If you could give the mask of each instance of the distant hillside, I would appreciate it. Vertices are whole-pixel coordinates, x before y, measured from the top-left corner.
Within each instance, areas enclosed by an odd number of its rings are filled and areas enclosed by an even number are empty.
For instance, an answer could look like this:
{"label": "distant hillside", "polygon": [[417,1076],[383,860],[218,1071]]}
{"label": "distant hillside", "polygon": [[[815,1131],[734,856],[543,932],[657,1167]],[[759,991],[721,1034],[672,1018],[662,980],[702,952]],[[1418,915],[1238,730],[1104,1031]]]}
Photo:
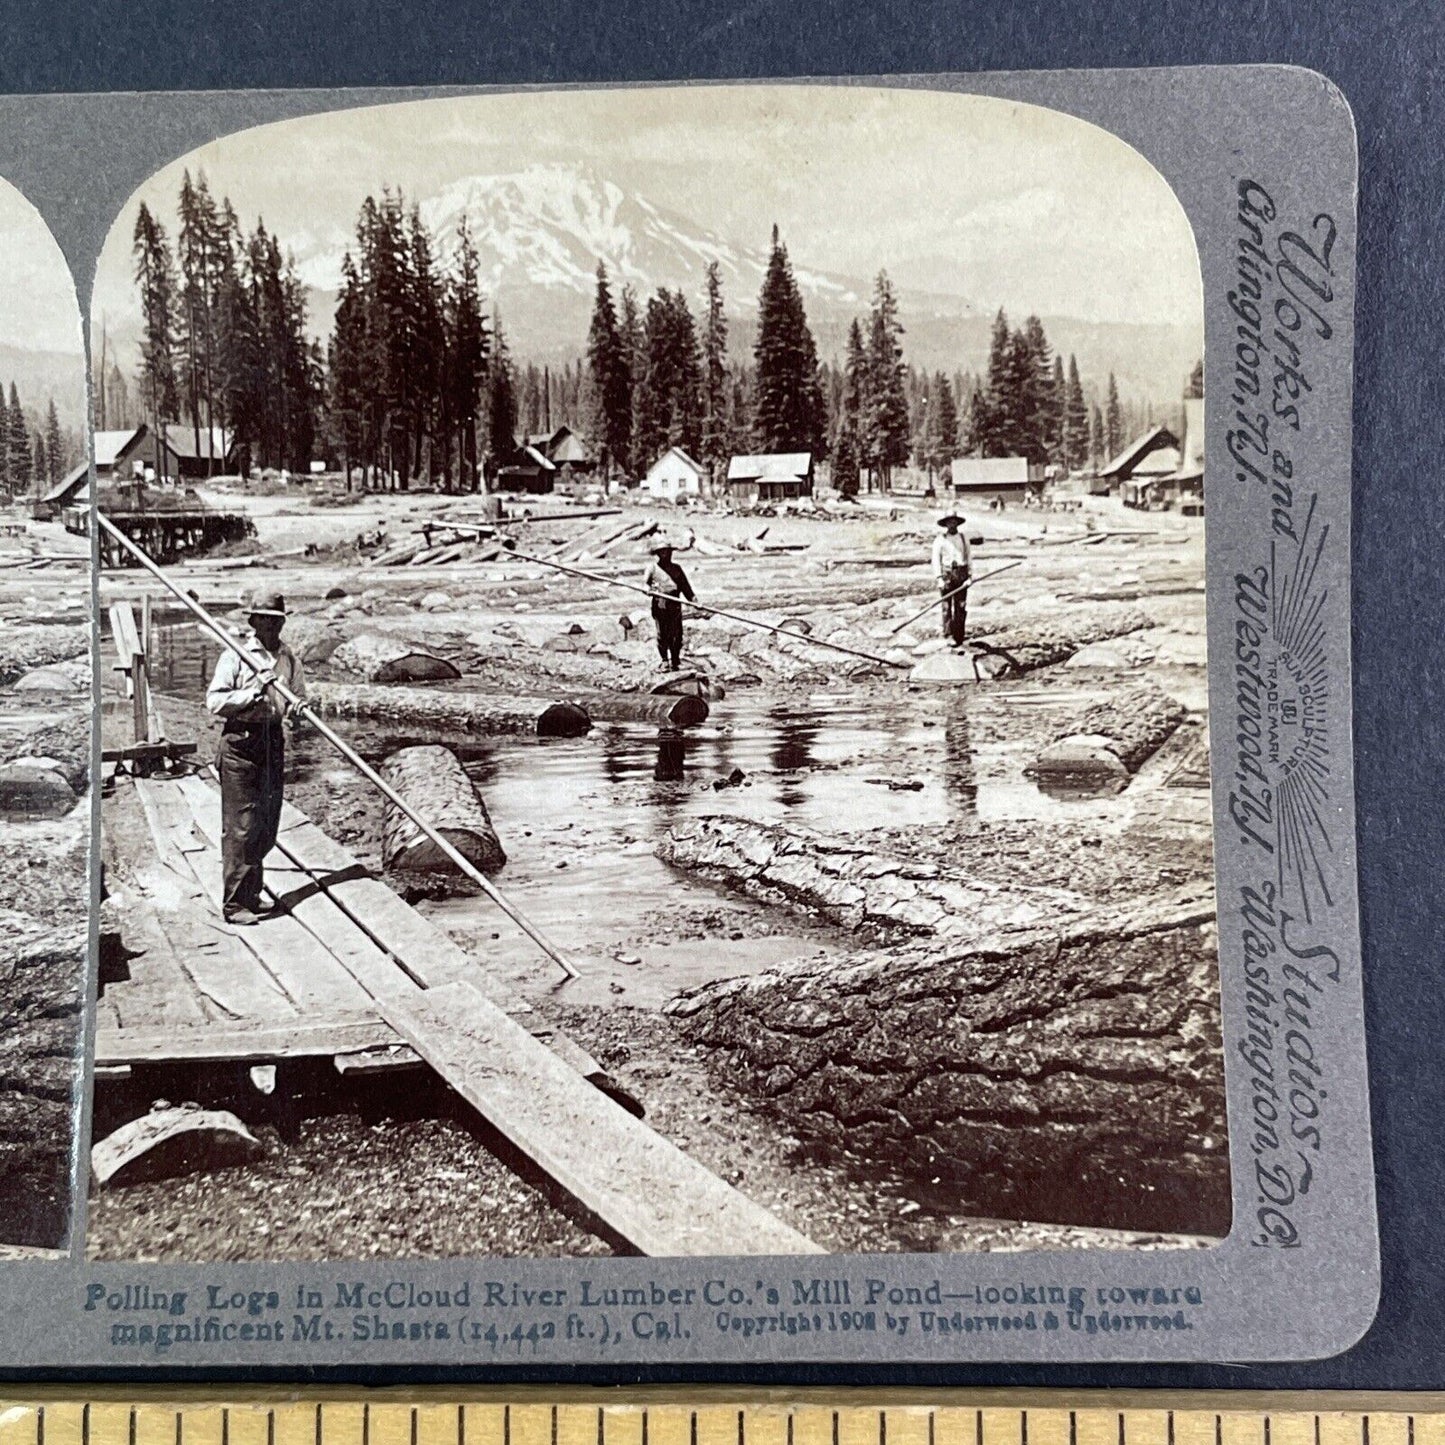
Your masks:
{"label": "distant hillside", "polygon": [[24,409],[37,418],[42,418],[49,402],[53,397],[62,427],[80,430],[86,423],[85,373],[83,360],[80,356],[56,352],[32,350],[0,342],[0,385],[4,386],[7,402],[11,383],[15,383]]}

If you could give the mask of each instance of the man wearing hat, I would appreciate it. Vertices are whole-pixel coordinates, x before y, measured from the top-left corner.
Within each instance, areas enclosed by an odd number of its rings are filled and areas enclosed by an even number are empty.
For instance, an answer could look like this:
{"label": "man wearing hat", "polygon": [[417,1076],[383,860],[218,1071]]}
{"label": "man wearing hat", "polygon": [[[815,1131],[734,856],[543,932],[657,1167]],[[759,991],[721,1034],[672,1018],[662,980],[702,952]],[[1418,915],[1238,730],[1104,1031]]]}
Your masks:
{"label": "man wearing hat", "polygon": [[935,539],[932,555],[933,568],[940,592],[945,595],[942,617],[942,633],[956,648],[964,643],[966,630],[967,582],[971,572],[971,560],[967,537],[959,530],[965,519],[953,512],[938,519],[939,533]]}
{"label": "man wearing hat", "polygon": [[248,926],[259,922],[264,911],[261,896],[264,860],[276,843],[282,805],[285,755],[284,727],[292,707],[273,686],[278,680],[299,697],[306,693],[301,663],[280,637],[286,615],[283,597],[276,592],[255,596],[248,615],[253,636],[242,645],[261,671],[250,669],[229,648],[221,654],[207,694],[207,709],[224,720],[217,754],[222,800],[223,915],[227,921]]}
{"label": "man wearing hat", "polygon": [[682,567],[672,560],[674,547],[670,539],[660,538],[650,547],[655,559],[645,571],[643,583],[654,594],[651,609],[656,629],[657,645],[662,670],[679,671],[683,641],[683,624],[682,599],[695,600],[694,591]]}

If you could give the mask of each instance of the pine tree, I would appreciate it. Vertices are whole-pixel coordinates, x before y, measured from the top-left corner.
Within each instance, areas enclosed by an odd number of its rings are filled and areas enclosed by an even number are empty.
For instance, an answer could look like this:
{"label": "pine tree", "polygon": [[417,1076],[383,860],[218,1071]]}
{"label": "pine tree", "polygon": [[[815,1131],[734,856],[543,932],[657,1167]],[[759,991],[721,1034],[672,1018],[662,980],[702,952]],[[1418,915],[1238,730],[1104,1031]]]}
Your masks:
{"label": "pine tree", "polygon": [[632,476],[640,475],[645,466],[632,442],[632,426],[636,397],[646,362],[642,316],[636,293],[632,286],[624,284],[618,326],[621,375],[625,384],[625,405],[621,410],[626,419],[626,447],[619,461]]}
{"label": "pine tree", "polygon": [[947,475],[954,457],[958,454],[958,413],[951,384],[943,372],[936,372],[929,391],[928,426],[925,448],[925,459],[930,475],[936,470]]}
{"label": "pine tree", "polygon": [[1064,397],[1064,447],[1063,466],[1071,471],[1084,467],[1088,455],[1089,415],[1082,388],[1075,356],[1070,354]]}
{"label": "pine tree", "polygon": [[840,497],[851,500],[857,496],[860,483],[860,472],[856,449],[856,439],[852,427],[844,426],[840,431],[833,449],[831,469],[832,483]]}
{"label": "pine tree", "polygon": [[10,413],[5,398],[4,387],[0,385],[0,494],[7,496],[12,495],[9,460],[10,428]]}
{"label": "pine tree", "polygon": [[702,421],[699,459],[715,481],[725,471],[732,451],[732,441],[728,424],[729,386],[726,353],[728,326],[724,311],[719,263],[714,261],[709,264],[706,275],[706,307],[702,345]]}
{"label": "pine tree", "polygon": [[605,264],[599,262],[596,274],[596,290],[587,348],[591,402],[588,430],[598,448],[605,474],[611,475],[615,467],[627,467],[630,461],[633,400],[632,393],[633,358],[626,351],[612,297]]}
{"label": "pine tree", "polygon": [[141,362],[144,401],[148,419],[159,432],[177,416],[178,393],[176,369],[177,303],[175,270],[164,228],[142,201],[139,210],[133,237],[134,275],[139,290],[142,321]]}
{"label": "pine tree", "polygon": [[487,382],[487,450],[490,469],[494,472],[497,467],[508,463],[516,450],[517,413],[512,364],[499,317],[494,317],[493,342]]}
{"label": "pine tree", "polygon": [[758,303],[758,331],[754,349],[753,412],[753,443],[761,452],[821,452],[824,440],[824,411],[815,344],[787,252],[774,225],[770,253]]}
{"label": "pine tree", "polygon": [[894,467],[906,464],[910,449],[910,424],[901,339],[903,329],[898,319],[896,295],[885,272],[880,271],[875,281],[874,299],[870,316],[867,357],[871,406],[868,426],[871,432],[870,449],[875,457],[882,489],[889,492]]}
{"label": "pine tree", "polygon": [[1022,334],[1023,352],[1020,358],[1018,379],[1019,395],[1018,432],[1014,454],[1025,456],[1032,463],[1048,463],[1056,450],[1060,427],[1060,406],[1062,399],[1055,387],[1052,351],[1039,318],[1032,314],[1026,319]]}
{"label": "pine tree", "polygon": [[22,497],[30,492],[34,474],[29,433],[15,383],[12,381],[9,394],[8,415],[9,436],[8,449],[8,476],[9,494],[13,497]]}
{"label": "pine tree", "polygon": [[1106,461],[1111,460],[1119,454],[1124,444],[1124,430],[1118,390],[1114,374],[1111,370],[1108,378],[1107,397],[1104,415],[1104,446]]}
{"label": "pine tree", "polygon": [[1096,474],[1106,459],[1105,447],[1104,421],[1100,407],[1095,403],[1091,410],[1089,434],[1089,464],[1092,471]]}
{"label": "pine tree", "polygon": [[479,285],[479,260],[465,216],[459,227],[455,272],[448,291],[449,330],[447,384],[451,422],[457,431],[458,467],[463,489],[476,491],[480,484],[477,426],[479,404],[491,346]]}
{"label": "pine tree", "polygon": [[48,466],[47,480],[52,487],[59,482],[67,469],[65,447],[53,396],[48,403],[44,434],[45,450]]}
{"label": "pine tree", "polygon": [[1066,468],[1069,444],[1067,408],[1068,398],[1067,380],[1061,354],[1054,352],[1049,383],[1049,393],[1048,400],[1051,428],[1048,439],[1048,451],[1050,460]]}
{"label": "pine tree", "polygon": [[702,379],[695,328],[683,293],[660,290],[648,302],[644,324],[644,367],[633,405],[634,445],[639,471],[649,467],[669,446],[678,446],[693,455],[700,450],[702,419]]}
{"label": "pine tree", "polygon": [[974,444],[981,456],[991,457],[1008,455],[1015,429],[1012,415],[1015,403],[1011,378],[1012,362],[1012,336],[1005,311],[1001,307],[996,315],[991,329],[990,346],[983,389],[979,396],[974,419]]}
{"label": "pine tree", "polygon": [[843,430],[849,441],[852,467],[867,472],[868,487],[871,491],[878,461],[870,421],[872,414],[871,379],[868,354],[865,346],[860,321],[854,317],[849,329],[845,362],[843,408]]}
{"label": "pine tree", "polygon": [[34,479],[33,490],[36,495],[42,494],[50,483],[50,462],[42,433],[37,431],[34,436],[33,446],[34,466]]}

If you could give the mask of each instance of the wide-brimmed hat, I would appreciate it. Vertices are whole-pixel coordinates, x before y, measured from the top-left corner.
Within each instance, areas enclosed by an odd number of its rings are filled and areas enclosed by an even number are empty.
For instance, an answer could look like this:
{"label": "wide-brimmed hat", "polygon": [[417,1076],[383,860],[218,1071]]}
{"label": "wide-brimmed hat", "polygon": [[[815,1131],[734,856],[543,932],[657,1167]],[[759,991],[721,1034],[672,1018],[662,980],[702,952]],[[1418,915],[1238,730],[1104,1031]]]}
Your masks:
{"label": "wide-brimmed hat", "polygon": [[650,553],[655,554],[665,551],[672,551],[677,550],[677,544],[672,539],[665,537],[659,537],[650,543],[648,549]]}
{"label": "wide-brimmed hat", "polygon": [[947,513],[938,518],[937,525],[941,527],[947,526],[951,523],[962,525],[967,519],[955,513]]}
{"label": "wide-brimmed hat", "polygon": [[255,594],[247,608],[247,615],[252,617],[259,616],[271,616],[283,618],[289,615],[285,608],[283,596],[278,592],[264,592]]}

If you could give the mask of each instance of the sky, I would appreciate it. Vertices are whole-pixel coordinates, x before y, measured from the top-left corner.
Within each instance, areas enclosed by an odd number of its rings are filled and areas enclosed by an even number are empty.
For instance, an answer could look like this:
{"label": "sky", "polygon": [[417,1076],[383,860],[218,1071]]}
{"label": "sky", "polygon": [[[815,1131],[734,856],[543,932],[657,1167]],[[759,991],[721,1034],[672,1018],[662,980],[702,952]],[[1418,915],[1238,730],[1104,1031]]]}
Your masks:
{"label": "sky", "polygon": [[80,356],[82,349],[81,324],[75,290],[67,264],[41,216],[13,186],[0,179],[0,346]]}
{"label": "sky", "polygon": [[130,200],[107,241],[97,276],[94,319],[134,312],[129,243],[140,199],[158,207],[171,232],[182,169],[204,169],[215,193],[229,195],[247,227],[260,218],[300,255],[347,243],[362,196],[390,183],[420,201],[453,181],[556,162],[577,163],[739,245],[761,247],[776,220],[797,266],[868,280],[884,265],[902,287],[944,291],[1016,314],[1068,315],[1089,321],[1203,322],[1198,257],[1188,222],[1167,184],[1138,153],[1108,133],[1075,118],[1007,100],[866,87],[748,85],[515,94],[412,102],[282,122],[225,137],[179,159],[152,177]]}

